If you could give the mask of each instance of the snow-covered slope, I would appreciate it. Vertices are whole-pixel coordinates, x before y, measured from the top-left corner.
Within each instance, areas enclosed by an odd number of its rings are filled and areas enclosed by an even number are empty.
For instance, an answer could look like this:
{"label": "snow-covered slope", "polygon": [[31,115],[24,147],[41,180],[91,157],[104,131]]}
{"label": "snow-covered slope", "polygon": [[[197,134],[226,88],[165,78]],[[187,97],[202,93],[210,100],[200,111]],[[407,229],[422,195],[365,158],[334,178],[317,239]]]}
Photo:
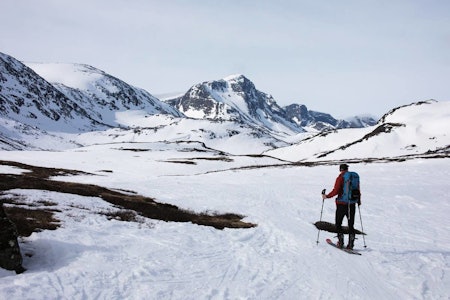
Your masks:
{"label": "snow-covered slope", "polygon": [[343,124],[338,124],[338,128],[360,128],[367,127],[375,125],[377,121],[374,116],[366,114],[361,114],[363,115],[358,115],[351,117],[345,119],[340,121]]}
{"label": "snow-covered slope", "polygon": [[115,113],[129,110],[142,110],[148,114],[167,114],[180,117],[182,114],[174,108],[154,97],[146,91],[132,86],[119,79],[91,66],[81,64],[43,63],[25,63],[37,73],[55,86],[61,92],[84,109],[90,112],[90,116],[95,119],[111,126],[117,126]]}
{"label": "snow-covered slope", "polygon": [[[264,127],[253,124],[240,124],[232,121],[200,120],[185,118],[183,114],[168,104],[160,101],[144,91],[133,87],[99,70],[85,65],[67,64],[27,64],[41,75],[13,58],[2,54],[1,71],[0,99],[3,107],[0,125],[0,148],[4,150],[59,150],[100,143],[143,141],[151,142],[160,141],[197,141],[220,150],[236,154],[247,153],[259,154],[264,151],[289,144],[280,139],[275,132]],[[89,131],[86,135],[77,136],[81,131]],[[114,129],[103,131],[109,127],[116,127]]]}
{"label": "snow-covered slope", "polygon": [[221,120],[232,121],[253,126],[263,127],[272,131],[288,135],[304,131],[301,127],[287,119],[284,111],[275,101],[272,96],[257,90],[254,85],[249,79],[242,75],[232,75],[220,80],[204,82],[193,86],[183,96],[167,101],[184,113],[188,117],[199,119]]}
{"label": "snow-covered slope", "polygon": [[95,129],[105,129],[107,126],[90,118],[88,111],[67,97],[53,86],[29,68],[14,58],[0,52],[0,106],[1,104],[0,116],[28,125],[37,127],[42,130],[71,132],[88,131]]}
{"label": "snow-covered slope", "polygon": [[[205,82],[194,86],[184,95],[168,101],[173,106],[159,100],[144,90],[129,85],[122,81],[91,66],[76,64],[48,64],[28,63],[35,71],[10,56],[0,53],[0,102],[1,108],[0,144],[2,149],[49,149],[58,150],[92,144],[91,136],[97,137],[95,143],[121,141],[190,141],[201,142],[210,147],[234,154],[261,154],[264,150],[269,155],[289,161],[355,159],[393,157],[437,151],[448,151],[449,139],[448,135],[449,103],[429,101],[395,109],[388,113],[374,127],[364,127],[374,121],[369,117],[356,117],[351,120],[337,120],[329,114],[311,111],[301,105],[292,105],[282,109],[271,96],[256,89],[255,85],[243,75],[233,75],[221,80]],[[355,126],[364,128],[322,132],[312,136],[317,130]],[[89,132],[79,137],[75,134]]]}
{"label": "snow-covered slope", "polygon": [[[188,118],[178,118],[168,115],[150,115],[146,114],[141,111],[128,111],[117,113],[117,120],[122,128],[116,128],[104,131],[99,131],[81,134],[72,138],[81,145],[104,144],[122,142],[156,142],[160,141],[169,142],[187,142],[187,141],[204,143],[208,147],[233,154],[260,154],[264,151],[287,145],[289,144],[275,137],[268,131],[242,124],[240,125],[232,121],[199,120]],[[132,129],[124,129],[130,127]]]}
{"label": "snow-covered slope", "polygon": [[79,147],[83,145],[77,143],[73,140],[77,136],[72,134],[52,133],[9,119],[6,119],[0,116],[0,150],[61,150]]}
{"label": "snow-covered slope", "polygon": [[[1,114],[5,121],[15,121],[15,126],[2,127],[3,149],[53,149],[72,147],[73,141],[61,142],[63,137],[73,138],[68,133],[99,131],[114,127],[123,126],[130,128],[141,127],[135,116],[145,116],[144,125],[150,115],[158,115],[185,118],[184,112],[191,120],[172,122],[172,124],[188,124],[185,133],[180,125],[170,131],[182,136],[211,144],[220,145],[221,149],[228,143],[223,137],[228,136],[241,142],[239,153],[247,146],[258,144],[244,152],[269,150],[279,146],[286,146],[303,138],[304,127],[315,132],[319,129],[339,126],[342,122],[336,120],[329,115],[312,111],[308,114],[315,122],[299,122],[294,113],[288,116],[287,111],[280,107],[271,96],[256,89],[254,84],[243,75],[234,75],[220,80],[201,83],[194,86],[184,95],[166,102],[161,101],[142,89],[134,87],[117,78],[91,66],[80,64],[48,63],[28,63],[24,64],[5,54],[1,54],[0,98],[2,109]],[[208,132],[208,134],[191,134],[195,132]],[[48,141],[48,147],[39,141]],[[252,141],[247,143],[245,136]],[[155,120],[165,119],[156,117]]]}
{"label": "snow-covered slope", "polygon": [[[245,221],[258,224],[256,228],[216,230],[210,227],[138,218],[138,222],[125,222],[107,218],[98,212],[114,212],[119,209],[99,198],[38,190],[13,189],[2,193],[2,199],[18,199],[17,206],[54,211],[62,226],[56,230],[45,230],[19,240],[27,271],[19,275],[0,269],[0,299],[291,299],[447,299],[450,292],[450,207],[448,199],[450,159],[422,159],[398,163],[379,163],[350,165],[361,177],[363,198],[355,226],[358,230],[364,224],[365,238],[358,236],[355,247],[363,256],[353,256],[326,245],[325,238],[334,238],[334,234],[322,230],[317,244],[318,230],[311,224],[319,220],[334,222],[334,200],[325,201],[322,216],[320,190],[332,187],[338,172],[337,166],[301,167],[262,167],[275,164],[276,160],[265,157],[227,156],[191,143],[120,144],[116,143],[55,152],[2,151],[2,159],[49,167],[81,170],[94,175],[60,176],[54,180],[92,184],[143,195],[196,212],[231,212],[246,215]],[[19,170],[0,165],[0,172],[10,174]]]}
{"label": "snow-covered slope", "polygon": [[420,102],[394,109],[381,118],[378,124],[372,127],[357,129],[345,129],[328,132],[324,132],[300,142],[294,145],[265,152],[265,154],[289,161],[316,160],[332,160],[353,159],[395,157],[443,151],[448,153],[450,144],[450,102],[437,102],[432,100]]}
{"label": "snow-covered slope", "polygon": [[292,104],[282,108],[286,113],[286,117],[293,122],[304,128],[308,131],[318,131],[347,128],[361,128],[375,125],[377,122],[372,116],[366,115],[356,116],[343,120],[337,120],[329,114],[310,110],[304,105],[296,104]]}
{"label": "snow-covered slope", "polygon": [[257,125],[273,131],[286,133],[290,135],[301,132],[308,131],[316,132],[327,129],[346,128],[357,128],[370,126],[376,123],[375,118],[368,116],[356,116],[347,120],[337,120],[328,114],[308,110],[305,105],[293,104],[282,108],[275,101],[271,95],[259,91],[249,79],[242,75],[232,75],[220,80],[208,81],[195,85],[185,94],[174,98],[165,100],[190,117],[200,119],[229,120],[245,124]]}

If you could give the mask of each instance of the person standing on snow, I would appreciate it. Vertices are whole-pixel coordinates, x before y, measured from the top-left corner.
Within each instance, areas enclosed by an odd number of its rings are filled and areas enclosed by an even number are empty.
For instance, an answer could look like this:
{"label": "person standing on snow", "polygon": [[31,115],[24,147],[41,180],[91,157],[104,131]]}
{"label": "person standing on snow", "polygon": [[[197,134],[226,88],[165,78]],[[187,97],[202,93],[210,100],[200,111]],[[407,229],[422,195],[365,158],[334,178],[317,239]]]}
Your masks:
{"label": "person standing on snow", "polygon": [[[347,249],[353,249],[355,237],[354,223],[355,211],[355,203],[344,202],[342,198],[344,186],[344,175],[348,170],[349,165],[345,164],[341,164],[339,167],[340,173],[336,179],[335,184],[333,189],[330,193],[322,195],[323,200],[333,197],[337,195],[336,202],[335,200],[336,206],[335,221],[336,231],[338,235],[338,241],[337,245],[340,249],[344,247],[344,235],[342,231],[342,222],[345,216],[348,218],[349,236],[349,241],[347,245]],[[360,199],[356,202],[361,205]]]}

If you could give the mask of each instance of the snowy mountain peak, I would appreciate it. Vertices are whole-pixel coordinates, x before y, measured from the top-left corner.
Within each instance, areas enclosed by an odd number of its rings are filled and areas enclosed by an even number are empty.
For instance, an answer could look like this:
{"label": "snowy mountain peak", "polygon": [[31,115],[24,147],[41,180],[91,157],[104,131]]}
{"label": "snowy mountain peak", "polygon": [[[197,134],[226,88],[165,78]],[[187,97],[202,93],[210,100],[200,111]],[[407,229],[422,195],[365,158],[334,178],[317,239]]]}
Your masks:
{"label": "snowy mountain peak", "polygon": [[224,78],[223,79],[223,80],[228,81],[232,81],[247,80],[245,79],[249,80],[242,74],[233,74],[228,76]]}
{"label": "snowy mountain peak", "polygon": [[[142,111],[149,115],[162,114],[183,118],[183,114],[168,104],[161,101],[142,89],[136,88],[109,74],[92,66],[81,64],[57,63],[29,63],[25,64],[6,54],[0,53],[0,103],[1,107],[0,116],[26,126],[21,128],[34,127],[44,131],[73,133],[105,129],[121,125],[116,114],[125,111]],[[5,136],[9,130],[0,128]]]}
{"label": "snowy mountain peak", "polygon": [[450,117],[450,101],[439,102],[431,100],[411,104],[395,108],[385,115],[376,126],[354,129],[345,129],[321,133],[301,141],[295,145],[268,151],[268,155],[289,161],[312,160],[327,160],[331,161],[365,159],[379,159],[396,157],[400,159],[419,157],[448,157],[450,149],[450,137],[448,133],[448,121]]}
{"label": "snowy mountain peak", "polygon": [[99,80],[107,74],[103,71],[88,65],[84,64],[56,63],[24,63],[49,82],[52,83],[62,84],[68,87],[85,90],[92,88],[92,83]]}
{"label": "snowy mountain peak", "polygon": [[303,129],[285,118],[284,111],[277,105],[272,96],[257,90],[253,82],[244,76],[239,74],[226,77],[224,79],[204,82],[191,87],[185,95],[168,101],[170,103],[187,116],[192,118],[216,120],[221,121],[226,120],[257,127],[285,134],[290,134],[303,131]]}
{"label": "snowy mountain peak", "polygon": [[357,116],[343,120],[338,120],[333,117],[329,114],[310,110],[304,105],[298,104],[292,104],[283,108],[286,112],[288,119],[294,122],[300,126],[314,129],[319,131],[324,130],[338,129],[347,128],[359,128],[371,126],[375,125],[378,122],[371,116],[365,115]]}
{"label": "snowy mountain peak", "polygon": [[[227,77],[224,79],[228,84],[231,89],[235,92],[239,92],[251,94],[255,94],[258,92],[253,82],[243,75],[239,74],[238,75],[234,75]],[[272,98],[269,94],[268,96],[267,94],[268,98]],[[258,97],[254,97],[254,99],[258,99],[259,101]]]}
{"label": "snowy mountain peak", "polygon": [[[419,112],[428,109],[424,106],[437,103],[439,102],[433,99],[429,100],[416,102],[409,104],[397,107],[391,110],[384,115],[382,117],[379,121],[378,123],[381,124],[387,122],[391,122],[400,121],[404,120],[405,114],[408,118],[411,113]],[[418,109],[418,106],[422,106],[422,108]]]}
{"label": "snowy mountain peak", "polygon": [[234,74],[219,80],[203,82],[195,85],[185,94],[166,101],[189,117],[197,119],[224,120],[234,121],[264,127],[268,130],[280,132],[298,133],[307,130],[317,131],[344,128],[357,128],[375,125],[377,120],[367,117],[357,116],[347,120],[338,120],[325,113],[310,111],[304,105],[294,104],[281,108],[270,94],[263,93],[256,88],[254,83],[242,74]]}
{"label": "snowy mountain peak", "polygon": [[27,63],[27,65],[48,81],[52,83],[59,91],[91,113],[91,117],[100,122],[105,123],[111,126],[117,126],[117,122],[116,113],[128,110],[142,110],[149,114],[166,114],[179,117],[183,115],[171,106],[161,101],[142,89],[134,87],[115,77],[110,75],[103,71],[91,66],[83,64],[35,63]]}
{"label": "snowy mountain peak", "polygon": [[80,131],[89,131],[98,128],[102,129],[106,128],[105,124],[92,119],[84,108],[80,106],[24,64],[12,57],[5,54],[0,54],[0,101],[2,108],[0,114],[5,117],[27,125],[37,127],[44,130],[53,131],[75,132]]}

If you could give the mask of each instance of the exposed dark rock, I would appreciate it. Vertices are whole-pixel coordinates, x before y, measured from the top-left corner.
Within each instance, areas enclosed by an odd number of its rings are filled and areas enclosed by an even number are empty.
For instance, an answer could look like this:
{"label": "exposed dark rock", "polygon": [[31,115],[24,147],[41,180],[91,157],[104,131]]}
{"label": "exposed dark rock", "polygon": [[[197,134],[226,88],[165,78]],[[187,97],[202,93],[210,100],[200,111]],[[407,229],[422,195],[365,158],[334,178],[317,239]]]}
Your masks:
{"label": "exposed dark rock", "polygon": [[[305,105],[298,104],[294,104],[281,108],[270,95],[257,90],[252,81],[242,75],[236,75],[220,80],[204,82],[193,86],[182,96],[166,101],[171,105],[193,118],[204,118],[214,120],[229,120],[244,124],[256,124],[271,128],[269,123],[277,123],[287,127],[294,132],[300,132],[304,131],[303,127],[309,127],[320,131],[325,130],[347,128],[360,128],[375,125],[377,121],[371,117],[356,116],[347,120],[337,120],[329,114],[315,111],[309,111]],[[245,108],[242,107],[242,99],[245,104]],[[237,104],[235,99],[240,99]]]}
{"label": "exposed dark rock", "polygon": [[406,107],[415,106],[425,105],[433,103],[436,103],[437,101],[433,99],[429,99],[431,100],[424,101],[420,101],[405,105],[400,106],[393,109],[392,109],[384,115],[382,116],[378,122],[380,124],[385,123],[387,118],[392,115],[397,111]]}
{"label": "exposed dark rock", "polygon": [[[150,114],[166,114],[179,117],[183,116],[180,112],[141,89],[132,86],[102,71],[88,65],[72,64],[73,72],[84,73],[93,78],[85,88],[71,87],[58,82],[49,82],[27,65],[8,55],[0,53],[0,115],[43,130],[52,131],[56,130],[64,132],[80,132],[102,130],[117,126],[115,115],[116,111],[133,110],[143,110]],[[29,64],[33,67],[40,64]]]}
{"label": "exposed dark rock", "polygon": [[183,96],[166,101],[190,117],[197,118],[203,118],[213,120],[225,120],[234,121],[238,123],[262,127],[271,130],[275,128],[274,124],[279,124],[293,132],[301,132],[304,130],[300,126],[287,118],[285,112],[275,101],[272,96],[257,90],[252,81],[242,75],[236,75],[225,79],[200,83],[195,85],[188,90]]}
{"label": "exposed dark rock", "polygon": [[286,112],[287,118],[303,127],[309,127],[313,128],[317,130],[326,130],[348,128],[359,128],[376,125],[377,121],[371,117],[356,116],[347,120],[340,120],[336,119],[329,114],[310,110],[304,105],[298,104],[292,104],[283,108]]}
{"label": "exposed dark rock", "polygon": [[18,275],[26,270],[22,267],[22,257],[20,249],[18,242],[18,235],[17,230],[15,225],[6,215],[3,208],[3,204],[0,203],[0,261],[0,267],[9,270],[14,270]]}
{"label": "exposed dark rock", "polygon": [[386,123],[378,126],[371,132],[367,134],[361,138],[345,145],[339,147],[339,148],[324,152],[316,157],[321,158],[323,158],[330,154],[335,152],[339,150],[344,150],[349,147],[362,142],[379,135],[385,133],[390,133],[394,128],[399,127],[405,126],[405,124],[395,123]]}
{"label": "exposed dark rock", "polygon": [[[6,116],[12,119],[24,121],[28,119],[27,125],[42,127],[41,129],[50,129],[45,127],[46,124],[66,124],[66,130],[91,130],[101,124],[90,118],[88,111],[78,106],[69,98],[37,74],[31,69],[14,58],[4,54],[0,53],[0,73],[2,73],[1,83],[2,87],[0,91],[0,115]],[[76,122],[80,123],[78,126]]]}

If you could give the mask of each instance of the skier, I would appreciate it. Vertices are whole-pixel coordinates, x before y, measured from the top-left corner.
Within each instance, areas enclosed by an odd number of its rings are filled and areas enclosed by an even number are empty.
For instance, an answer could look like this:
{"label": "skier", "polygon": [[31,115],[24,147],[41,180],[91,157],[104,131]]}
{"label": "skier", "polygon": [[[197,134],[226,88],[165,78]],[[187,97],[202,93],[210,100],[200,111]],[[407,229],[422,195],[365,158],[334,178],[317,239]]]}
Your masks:
{"label": "skier", "polygon": [[[353,249],[355,237],[354,223],[355,211],[355,203],[344,202],[342,198],[344,186],[344,175],[348,170],[349,165],[345,164],[341,164],[339,167],[340,173],[336,179],[335,184],[333,189],[330,193],[322,195],[323,200],[330,198],[337,195],[336,202],[335,225],[338,236],[338,240],[337,245],[340,249],[344,247],[344,235],[342,231],[342,222],[345,215],[348,219],[349,235],[349,241],[347,245],[347,249]],[[361,205],[360,199],[356,202]]]}

